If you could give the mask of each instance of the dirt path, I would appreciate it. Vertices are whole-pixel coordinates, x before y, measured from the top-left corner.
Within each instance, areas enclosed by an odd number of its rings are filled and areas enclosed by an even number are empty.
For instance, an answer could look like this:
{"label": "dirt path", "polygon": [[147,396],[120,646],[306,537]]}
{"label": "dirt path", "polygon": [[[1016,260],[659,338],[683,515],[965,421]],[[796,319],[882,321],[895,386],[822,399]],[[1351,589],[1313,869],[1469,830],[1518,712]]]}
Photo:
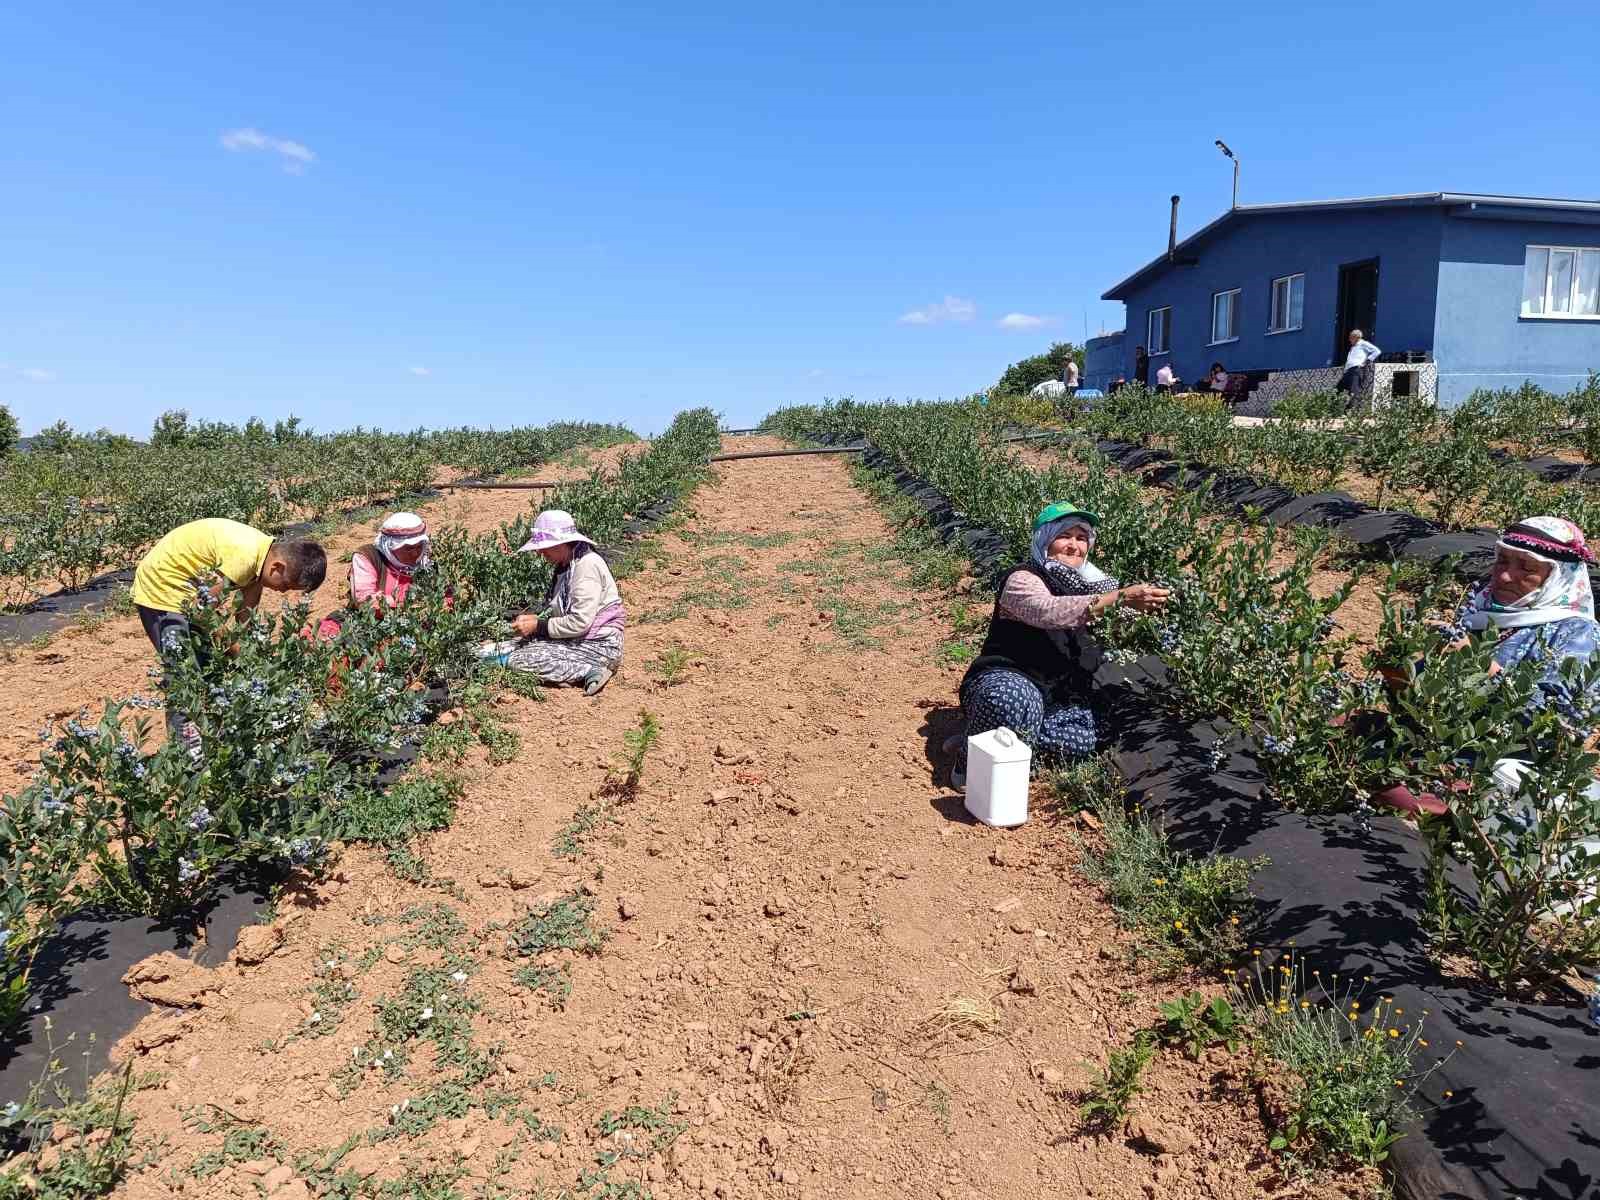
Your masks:
{"label": "dirt path", "polygon": [[[1249,1197],[1265,1194],[1264,1138],[1227,1066],[1161,1056],[1138,1105],[1171,1152],[1077,1134],[1072,1090],[1180,984],[1153,986],[1130,970],[1104,907],[1073,871],[1074,833],[1045,815],[1008,834],[968,822],[927,753],[954,728],[954,672],[934,665],[944,597],[916,594],[881,552],[890,532],[838,460],[815,457],[724,464],[690,502],[695,514],[623,588],[631,612],[625,672],[595,701],[567,689],[505,708],[524,741],[513,763],[475,767],[455,825],[420,847],[434,874],[460,886],[457,896],[401,882],[372,852],[348,850],[332,881],[280,907],[284,945],[258,966],[221,968],[197,1010],[151,1015],[122,1048],[168,1077],[132,1099],[141,1135],[166,1138],[159,1164],[129,1181],[129,1196],[299,1196],[337,1145],[360,1136],[322,1179],[342,1169],[386,1180],[461,1173],[449,1195],[485,1195],[487,1182],[537,1195],[622,1196],[635,1180],[657,1197]],[[662,727],[637,797],[601,810],[606,770],[643,709]],[[585,944],[590,926],[606,938],[596,954],[565,949],[519,958],[507,942]],[[982,1031],[951,1016],[956,999],[992,1006],[994,1028]],[[660,681],[674,647],[685,652],[680,683]],[[1274,1194],[1336,1195],[1307,1187]]]}
{"label": "dirt path", "polygon": [[[0,671],[5,686],[0,696],[0,778],[30,775],[38,764],[38,731],[47,721],[68,718],[85,706],[96,720],[104,700],[153,692],[149,675],[155,657],[136,615],[100,618],[60,631],[41,647],[15,649]],[[516,490],[449,493],[418,510],[431,525],[459,524],[478,534],[526,512],[543,492]],[[313,614],[321,616],[343,602],[350,552],[373,539],[380,516],[370,524],[354,525],[321,539],[331,561],[327,580],[313,598]],[[577,453],[562,463],[547,464],[538,471],[539,479],[556,481],[584,477],[595,466],[614,466],[624,457],[642,450],[648,443],[640,442]],[[270,592],[262,598],[263,611],[278,611],[292,599]]]}

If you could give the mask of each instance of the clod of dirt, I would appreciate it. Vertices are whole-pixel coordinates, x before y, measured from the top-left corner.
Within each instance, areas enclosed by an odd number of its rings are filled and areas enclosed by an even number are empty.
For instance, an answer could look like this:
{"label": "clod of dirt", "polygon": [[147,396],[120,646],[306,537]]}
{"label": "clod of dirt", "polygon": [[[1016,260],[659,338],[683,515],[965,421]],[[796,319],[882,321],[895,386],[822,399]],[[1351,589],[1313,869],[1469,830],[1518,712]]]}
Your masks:
{"label": "clod of dirt", "polygon": [[1012,912],[1021,906],[1023,902],[1019,897],[1010,896],[992,906],[991,912],[1001,915]]}
{"label": "clod of dirt", "polygon": [[726,765],[736,765],[754,762],[754,754],[748,747],[739,742],[731,740],[718,741],[714,750],[716,760]]}
{"label": "clod of dirt", "polygon": [[1078,813],[1078,822],[1085,828],[1092,831],[1100,831],[1103,827],[1101,819],[1092,812],[1085,810]]}
{"label": "clod of dirt", "polygon": [[766,899],[763,906],[764,915],[770,918],[780,917],[786,914],[790,905],[790,901],[787,895],[780,893]]}
{"label": "clod of dirt", "polygon": [[1030,860],[1030,856],[1024,847],[1001,842],[991,851],[990,860],[995,866],[1015,868],[1027,866]]}
{"label": "clod of dirt", "polygon": [[494,888],[500,886],[501,880],[495,873],[489,871],[479,872],[477,879],[477,885],[483,888]]}
{"label": "clod of dirt", "polygon": [[244,927],[240,932],[233,955],[235,962],[239,965],[255,965],[263,962],[280,948],[285,943],[285,931],[276,925],[258,925]]}
{"label": "clod of dirt", "polygon": [[1177,1156],[1189,1153],[1196,1147],[1196,1137],[1185,1127],[1141,1114],[1135,1114],[1126,1121],[1125,1132],[1129,1141],[1135,1148],[1145,1152],[1166,1156]]}
{"label": "clod of dirt", "polygon": [[508,868],[504,874],[506,884],[514,890],[525,890],[538,884],[542,875],[539,869],[520,865]]}
{"label": "clod of dirt", "polygon": [[1038,990],[1037,982],[1028,967],[1022,964],[1018,964],[1013,969],[1008,979],[1008,991],[1018,995],[1032,996],[1037,994]]}
{"label": "clod of dirt", "polygon": [[220,985],[209,970],[168,951],[150,957],[134,965],[122,978],[134,996],[150,1003],[171,1007],[196,1008],[202,1005],[207,994],[216,992]]}
{"label": "clod of dirt", "polygon": [[440,726],[450,726],[460,720],[462,712],[458,709],[452,709],[444,712],[440,713],[436,719],[436,724]]}
{"label": "clod of dirt", "polygon": [[624,920],[630,920],[639,915],[642,905],[641,897],[635,893],[624,893],[618,896],[618,908],[619,916]]}

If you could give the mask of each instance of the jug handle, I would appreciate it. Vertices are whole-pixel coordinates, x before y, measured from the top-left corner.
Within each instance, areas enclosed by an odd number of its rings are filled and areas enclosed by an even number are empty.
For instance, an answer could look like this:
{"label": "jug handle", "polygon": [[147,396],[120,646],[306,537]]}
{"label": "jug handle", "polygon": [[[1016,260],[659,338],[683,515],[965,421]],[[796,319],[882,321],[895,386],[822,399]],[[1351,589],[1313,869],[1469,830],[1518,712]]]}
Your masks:
{"label": "jug handle", "polygon": [[1004,727],[1000,727],[995,732],[996,741],[1002,746],[1008,749],[1015,745],[1015,737],[1011,731]]}

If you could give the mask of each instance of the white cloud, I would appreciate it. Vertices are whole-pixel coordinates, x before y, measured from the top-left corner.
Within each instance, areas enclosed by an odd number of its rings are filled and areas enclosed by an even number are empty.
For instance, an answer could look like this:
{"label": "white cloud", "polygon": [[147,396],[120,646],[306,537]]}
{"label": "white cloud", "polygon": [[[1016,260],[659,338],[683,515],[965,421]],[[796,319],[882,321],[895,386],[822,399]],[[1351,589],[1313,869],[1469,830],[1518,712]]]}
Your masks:
{"label": "white cloud", "polygon": [[22,377],[32,382],[45,383],[54,381],[57,377],[54,371],[31,367],[21,369],[20,373]]}
{"label": "white cloud", "polygon": [[1005,314],[997,323],[1002,329],[1016,330],[1033,330],[1052,323],[1055,318],[1017,312]]}
{"label": "white cloud", "polygon": [[407,368],[408,372],[414,376],[423,377],[428,377],[431,373],[430,369],[425,366],[415,365]]}
{"label": "white cloud", "polygon": [[976,314],[976,305],[970,300],[947,295],[942,301],[904,313],[898,319],[899,323],[913,325],[928,325],[951,321],[963,322],[972,320]]}
{"label": "white cloud", "polygon": [[266,151],[279,155],[284,171],[293,174],[302,174],[309,164],[316,160],[316,154],[302,143],[266,134],[253,128],[248,127],[225,131],[220,140],[223,147],[233,152]]}

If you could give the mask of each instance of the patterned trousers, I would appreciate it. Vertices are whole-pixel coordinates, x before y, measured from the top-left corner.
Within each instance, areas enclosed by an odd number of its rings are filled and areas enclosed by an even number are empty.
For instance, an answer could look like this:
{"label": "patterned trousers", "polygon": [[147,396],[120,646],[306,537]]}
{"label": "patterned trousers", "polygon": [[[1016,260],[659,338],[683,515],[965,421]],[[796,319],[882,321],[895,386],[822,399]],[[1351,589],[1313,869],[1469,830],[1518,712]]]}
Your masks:
{"label": "patterned trousers", "polygon": [[[969,686],[961,700],[967,717],[967,737],[1005,726],[1019,734],[1039,756],[1060,759],[1091,755],[1096,747],[1096,723],[1093,711],[1083,704],[1058,704],[1048,701],[1037,684],[1021,672],[1002,669],[983,673]],[[967,742],[963,739],[957,752],[957,763],[965,764]]]}
{"label": "patterned trousers", "polygon": [[537,676],[544,682],[553,685],[582,683],[592,670],[602,667],[615,671],[622,659],[623,637],[621,631],[612,631],[593,639],[557,639],[533,638],[523,642],[499,643],[503,649],[499,656],[504,665],[511,669]]}

